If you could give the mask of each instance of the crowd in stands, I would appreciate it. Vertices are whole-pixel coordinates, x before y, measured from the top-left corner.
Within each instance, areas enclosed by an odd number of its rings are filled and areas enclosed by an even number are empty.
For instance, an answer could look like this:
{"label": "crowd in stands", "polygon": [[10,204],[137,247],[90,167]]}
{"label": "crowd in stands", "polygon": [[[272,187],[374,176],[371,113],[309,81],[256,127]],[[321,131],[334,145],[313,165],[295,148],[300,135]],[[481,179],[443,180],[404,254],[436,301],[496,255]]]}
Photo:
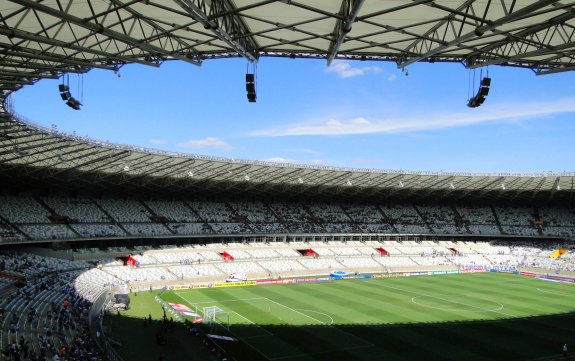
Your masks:
{"label": "crowd in stands", "polygon": [[146,201],[111,199],[93,199],[83,198],[0,195],[0,241],[29,240],[60,240],[105,237],[112,238],[131,237],[166,237],[187,235],[234,234],[330,234],[361,233],[400,234],[450,234],[473,235],[554,236],[569,238],[575,236],[575,210],[566,208],[538,208],[516,207],[413,205],[326,204],[244,202],[172,201]]}
{"label": "crowd in stands", "polygon": [[4,252],[0,255],[2,271],[25,277],[25,281],[20,280],[19,288],[13,287],[3,288],[0,299],[1,359],[15,361],[52,361],[56,360],[67,361],[98,361],[103,359],[101,351],[90,335],[87,316],[92,304],[74,286],[74,281],[88,264],[84,262],[68,261],[24,253]]}

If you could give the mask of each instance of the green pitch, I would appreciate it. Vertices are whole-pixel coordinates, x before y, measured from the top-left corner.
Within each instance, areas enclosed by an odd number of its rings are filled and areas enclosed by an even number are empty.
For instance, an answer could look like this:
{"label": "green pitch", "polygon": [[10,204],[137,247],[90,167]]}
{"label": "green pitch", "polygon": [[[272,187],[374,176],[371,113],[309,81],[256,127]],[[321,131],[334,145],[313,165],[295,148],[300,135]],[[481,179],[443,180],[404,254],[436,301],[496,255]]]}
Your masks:
{"label": "green pitch", "polygon": [[564,360],[561,350],[564,343],[570,344],[572,351],[575,346],[575,286],[545,281],[507,274],[482,273],[477,274],[429,276],[261,286],[170,291],[162,294],[163,300],[187,305],[201,314],[204,307],[216,306],[225,312],[218,315],[217,320],[223,327],[212,328],[214,333],[234,336],[239,342],[222,341],[218,343],[239,360],[303,361],[308,360]]}

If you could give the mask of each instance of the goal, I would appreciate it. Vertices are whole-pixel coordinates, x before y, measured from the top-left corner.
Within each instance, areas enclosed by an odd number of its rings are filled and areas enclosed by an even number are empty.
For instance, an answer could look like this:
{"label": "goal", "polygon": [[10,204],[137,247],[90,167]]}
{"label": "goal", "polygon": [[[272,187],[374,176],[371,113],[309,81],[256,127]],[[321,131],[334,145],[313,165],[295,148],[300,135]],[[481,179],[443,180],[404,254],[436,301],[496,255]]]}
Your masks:
{"label": "goal", "polygon": [[214,324],[218,324],[225,327],[225,328],[229,329],[229,313],[216,306],[203,307],[204,321],[205,323]]}

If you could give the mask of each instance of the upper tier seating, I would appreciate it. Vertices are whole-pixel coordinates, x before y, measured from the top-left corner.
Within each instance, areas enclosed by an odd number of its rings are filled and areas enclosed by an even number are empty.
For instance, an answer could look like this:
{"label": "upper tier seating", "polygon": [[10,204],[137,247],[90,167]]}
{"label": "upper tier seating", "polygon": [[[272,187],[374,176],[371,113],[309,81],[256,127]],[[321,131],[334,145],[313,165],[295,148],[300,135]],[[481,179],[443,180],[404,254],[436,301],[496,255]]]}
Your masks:
{"label": "upper tier seating", "polygon": [[416,205],[374,205],[313,203],[315,204],[273,202],[269,203],[244,201],[224,202],[166,200],[140,201],[132,200],[73,198],[45,196],[41,197],[0,195],[0,242],[14,242],[40,240],[62,240],[87,238],[152,237],[197,235],[274,234],[343,234],[366,233],[393,234],[436,234],[511,235],[531,237],[544,236],[575,237],[575,211],[568,208],[543,208],[537,209],[512,207]]}

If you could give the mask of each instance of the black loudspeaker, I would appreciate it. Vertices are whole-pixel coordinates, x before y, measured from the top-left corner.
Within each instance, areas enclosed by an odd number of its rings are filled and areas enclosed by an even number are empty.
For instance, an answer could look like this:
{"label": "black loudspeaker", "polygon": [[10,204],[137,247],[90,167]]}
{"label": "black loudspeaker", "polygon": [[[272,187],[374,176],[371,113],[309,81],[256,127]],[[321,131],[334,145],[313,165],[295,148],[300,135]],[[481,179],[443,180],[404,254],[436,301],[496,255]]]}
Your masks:
{"label": "black loudspeaker", "polygon": [[470,99],[469,100],[467,106],[473,108],[478,107],[484,103],[486,98],[485,98],[489,93],[490,91],[491,79],[492,78],[486,77],[481,80],[480,87],[476,95]]}
{"label": "black loudspeaker", "polygon": [[250,73],[246,74],[246,85],[247,97],[249,102],[256,102],[256,97],[257,99],[256,93],[255,82],[255,78],[254,74],[248,74]]}
{"label": "black loudspeaker", "polygon": [[489,93],[489,88],[487,87],[481,87],[479,90],[478,94],[482,96],[487,96]]}
{"label": "black loudspeaker", "polygon": [[68,106],[76,110],[80,110],[81,103],[74,98],[72,96],[66,103]]}

